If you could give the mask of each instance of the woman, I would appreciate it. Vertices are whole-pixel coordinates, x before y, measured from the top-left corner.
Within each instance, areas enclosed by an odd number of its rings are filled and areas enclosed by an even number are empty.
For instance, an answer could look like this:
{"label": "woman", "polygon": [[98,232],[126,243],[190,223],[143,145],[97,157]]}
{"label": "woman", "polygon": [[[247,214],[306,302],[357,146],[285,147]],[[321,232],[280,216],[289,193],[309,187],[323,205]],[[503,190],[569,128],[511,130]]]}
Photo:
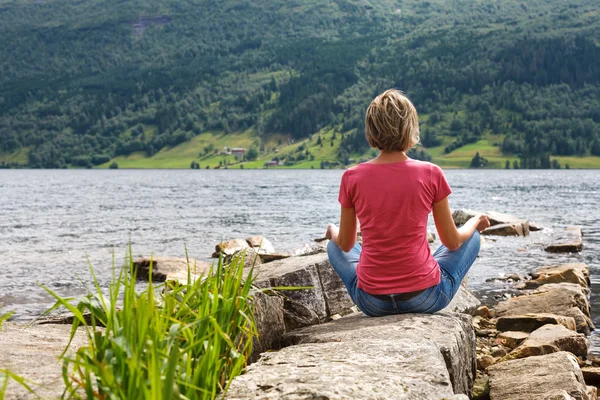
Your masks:
{"label": "woman", "polygon": [[[458,290],[461,282],[478,255],[480,244],[479,232],[490,226],[488,217],[484,215],[474,217],[459,229],[454,225],[448,201],[451,190],[441,169],[434,164],[409,159],[405,153],[419,142],[418,114],[409,99],[397,90],[388,90],[375,98],[366,112],[366,136],[370,146],[381,150],[377,158],[349,169],[343,174],[339,195],[341,207],[340,228],[330,223],[325,236],[330,239],[327,252],[334,268],[343,281],[352,299],[362,312],[369,316],[380,316],[407,312],[433,313],[446,307]],[[432,256],[427,240],[427,217],[432,212],[442,245]],[[357,219],[360,223],[363,247],[356,243]]]}

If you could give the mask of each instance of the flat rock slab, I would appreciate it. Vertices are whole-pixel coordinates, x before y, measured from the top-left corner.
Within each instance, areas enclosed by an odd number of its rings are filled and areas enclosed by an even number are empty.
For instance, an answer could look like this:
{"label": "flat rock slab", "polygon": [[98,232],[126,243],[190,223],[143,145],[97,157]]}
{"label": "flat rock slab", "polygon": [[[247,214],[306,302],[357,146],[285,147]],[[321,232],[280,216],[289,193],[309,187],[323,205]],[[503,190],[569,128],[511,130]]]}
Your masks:
{"label": "flat rock slab", "polygon": [[574,318],[577,331],[589,335],[590,331],[594,327],[590,317],[589,304],[586,293],[580,286],[567,284],[548,284],[540,287],[537,292],[531,294],[515,297],[498,303],[494,310],[494,316],[498,317],[520,315],[532,313],[550,313]]}
{"label": "flat rock slab", "polygon": [[218,258],[221,253],[225,255],[225,256],[229,256],[234,254],[242,250],[247,249],[251,247],[245,239],[237,239],[233,239],[221,242],[215,246],[215,251],[211,257]]}
{"label": "flat rock slab", "polygon": [[588,352],[588,342],[584,335],[568,329],[561,325],[544,325],[544,326],[532,332],[524,342],[505,357],[506,360],[511,359],[516,359],[553,353],[561,351],[567,351],[577,356],[585,357]]}
{"label": "flat rock slab", "polygon": [[495,342],[495,344],[501,345],[506,347],[510,349],[513,349],[517,347],[522,343],[529,337],[529,333],[525,332],[515,331],[505,331],[507,332],[502,332],[497,335]]}
{"label": "flat rock slab", "polygon": [[253,236],[246,239],[246,242],[260,254],[273,254],[276,252],[274,247],[270,241],[263,236],[257,235],[259,236]]}
{"label": "flat rock slab", "polygon": [[533,288],[538,287],[544,284],[568,282],[569,283],[574,283],[586,288],[590,286],[590,274],[589,267],[583,263],[571,263],[569,264],[565,264],[553,266],[547,266],[536,269],[536,271],[531,274],[532,280],[525,282],[526,288]]}
{"label": "flat rock slab", "polygon": [[468,290],[465,286],[461,284],[457,293],[450,303],[443,311],[446,312],[453,312],[474,315],[481,303],[473,294],[470,290]]}
{"label": "flat rock slab", "polygon": [[[70,337],[71,325],[31,325],[4,323],[0,335],[1,350],[0,355],[0,368],[9,370],[35,383],[32,387],[41,398],[46,399],[52,398],[59,399],[64,389],[64,384],[62,378],[62,363],[58,358],[64,350]],[[11,381],[5,399],[19,399],[32,398],[32,395],[19,385]],[[87,336],[81,328],[75,337],[70,351],[74,351],[78,348],[87,344]]]}
{"label": "flat rock slab", "polygon": [[564,390],[572,398],[580,400],[596,400],[596,388],[586,386],[576,358],[568,352],[558,352],[552,354],[502,362],[489,367],[488,371],[490,378],[490,400],[499,400],[547,399]]}
{"label": "flat rock slab", "polygon": [[561,325],[570,330],[576,331],[576,324],[574,318],[558,315],[546,313],[530,313],[523,315],[511,315],[498,318],[496,322],[496,329],[501,332],[511,331],[532,332],[543,326],[548,324]]}
{"label": "flat rock slab", "polygon": [[585,381],[587,385],[600,386],[600,367],[582,367],[581,370]]}
{"label": "flat rock slab", "polygon": [[249,366],[246,373],[234,379],[225,398],[230,399],[423,399],[440,399],[450,397],[454,394],[444,359],[435,343],[425,340],[417,342],[405,339],[393,340],[363,340],[348,342],[311,343],[288,347],[276,352],[264,354],[258,362]]}
{"label": "flat rock slab", "polygon": [[466,315],[449,313],[425,314],[405,314],[376,318],[366,317],[359,312],[329,323],[305,328],[285,334],[283,340],[285,345],[338,342],[351,343],[361,340],[382,341],[398,341],[398,343],[413,343],[417,344],[423,341],[430,341],[438,346],[440,353],[445,361],[453,388],[455,393],[470,393],[475,376],[475,340],[471,317]]}
{"label": "flat rock slab", "polygon": [[581,252],[583,249],[583,235],[582,231],[580,227],[566,227],[563,231],[559,232],[553,243],[545,247],[545,251],[552,253],[572,253]]}

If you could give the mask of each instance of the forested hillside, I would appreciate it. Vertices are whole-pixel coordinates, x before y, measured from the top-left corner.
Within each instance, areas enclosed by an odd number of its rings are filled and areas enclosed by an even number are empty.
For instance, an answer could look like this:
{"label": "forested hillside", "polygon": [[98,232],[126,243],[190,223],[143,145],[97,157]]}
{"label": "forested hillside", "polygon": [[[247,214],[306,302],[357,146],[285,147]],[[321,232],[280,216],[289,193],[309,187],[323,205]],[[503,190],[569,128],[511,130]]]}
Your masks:
{"label": "forested hillside", "polygon": [[261,152],[270,138],[290,138],[298,142],[310,136],[313,143],[328,131],[336,158],[346,163],[369,150],[364,139],[364,110],[374,95],[390,87],[402,88],[412,99],[421,115],[422,146],[434,156],[453,153],[478,143],[497,144],[496,151],[508,158],[520,158],[521,166],[539,166],[552,156],[600,156],[600,3],[596,0],[284,0],[135,0],[120,2],[105,0],[0,0],[0,163],[5,166],[57,167],[102,165],[119,156],[149,157],[202,135],[243,134]]}

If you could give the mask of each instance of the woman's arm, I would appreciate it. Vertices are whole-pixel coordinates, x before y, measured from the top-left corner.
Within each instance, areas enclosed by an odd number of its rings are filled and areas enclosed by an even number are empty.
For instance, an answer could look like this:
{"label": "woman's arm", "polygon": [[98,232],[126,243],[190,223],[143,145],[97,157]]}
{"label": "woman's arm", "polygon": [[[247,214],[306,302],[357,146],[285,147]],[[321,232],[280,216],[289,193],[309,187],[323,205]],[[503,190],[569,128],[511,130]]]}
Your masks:
{"label": "woman's arm", "polygon": [[341,207],[340,228],[333,224],[327,225],[326,237],[334,242],[339,248],[345,252],[349,252],[355,245],[357,236],[357,222],[355,210],[354,208],[349,208]]}
{"label": "woman's arm", "polygon": [[455,251],[467,240],[471,237],[476,229],[480,232],[490,226],[489,217],[485,215],[478,215],[468,220],[461,228],[457,229],[452,218],[452,214],[449,205],[447,197],[442,200],[433,204],[433,212],[435,225],[441,241],[450,251]]}

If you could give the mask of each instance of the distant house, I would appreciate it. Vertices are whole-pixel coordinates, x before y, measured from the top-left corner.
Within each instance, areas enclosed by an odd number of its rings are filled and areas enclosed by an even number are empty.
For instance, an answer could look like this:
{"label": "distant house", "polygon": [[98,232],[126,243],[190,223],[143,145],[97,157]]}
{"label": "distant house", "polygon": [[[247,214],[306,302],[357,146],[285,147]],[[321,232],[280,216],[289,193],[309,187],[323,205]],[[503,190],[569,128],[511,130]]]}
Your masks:
{"label": "distant house", "polygon": [[230,153],[237,157],[243,157],[243,156],[245,152],[245,148],[232,148]]}
{"label": "distant house", "polygon": [[273,160],[265,162],[265,166],[267,167],[278,166],[278,162]]}

